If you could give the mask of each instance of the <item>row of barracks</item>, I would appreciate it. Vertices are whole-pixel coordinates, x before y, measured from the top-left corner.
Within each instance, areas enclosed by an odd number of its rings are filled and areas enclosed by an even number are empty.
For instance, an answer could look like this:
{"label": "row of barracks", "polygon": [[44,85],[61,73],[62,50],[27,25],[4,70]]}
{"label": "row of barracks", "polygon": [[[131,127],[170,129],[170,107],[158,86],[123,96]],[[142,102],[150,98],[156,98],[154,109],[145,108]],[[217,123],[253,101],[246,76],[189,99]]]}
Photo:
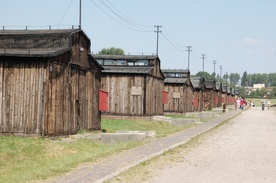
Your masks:
{"label": "row of barracks", "polygon": [[208,81],[203,78],[191,77],[189,70],[162,70],[160,57],[152,55],[133,56],[129,55],[116,56],[106,55],[91,55],[91,41],[83,31],[78,29],[69,30],[0,30],[0,134],[13,134],[47,136],[75,134],[79,129],[92,130],[101,130],[101,116],[130,116],[147,117],[169,113],[180,113],[209,110],[215,107],[220,107],[224,104],[234,104],[238,91],[219,84],[214,81]]}

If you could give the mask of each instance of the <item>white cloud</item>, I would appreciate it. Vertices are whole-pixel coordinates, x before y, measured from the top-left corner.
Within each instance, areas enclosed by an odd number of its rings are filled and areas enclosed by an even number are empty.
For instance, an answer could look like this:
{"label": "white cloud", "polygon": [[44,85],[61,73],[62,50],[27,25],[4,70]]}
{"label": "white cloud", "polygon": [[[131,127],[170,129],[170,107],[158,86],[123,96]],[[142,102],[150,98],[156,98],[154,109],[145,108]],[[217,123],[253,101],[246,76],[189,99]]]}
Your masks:
{"label": "white cloud", "polygon": [[269,44],[270,42],[270,41],[259,39],[249,37],[247,38],[246,38],[240,41],[239,44],[242,45],[248,46],[261,45]]}

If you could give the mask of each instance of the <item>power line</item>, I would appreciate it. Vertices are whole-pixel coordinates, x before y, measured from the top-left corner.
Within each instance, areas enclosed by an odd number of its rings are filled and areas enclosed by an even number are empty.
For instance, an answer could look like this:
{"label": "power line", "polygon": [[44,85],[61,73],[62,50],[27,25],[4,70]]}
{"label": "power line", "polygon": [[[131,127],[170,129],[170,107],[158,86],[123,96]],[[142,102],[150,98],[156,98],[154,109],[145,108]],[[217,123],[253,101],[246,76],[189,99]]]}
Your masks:
{"label": "power line", "polygon": [[58,29],[60,25],[67,13],[71,6],[73,2],[73,0],[71,0],[71,1],[63,16],[60,21],[58,25],[57,26]]}
{"label": "power line", "polygon": [[79,5],[79,28],[80,30],[82,26],[81,25],[82,16],[81,18],[82,15],[82,0],[80,0]]}
{"label": "power line", "polygon": [[111,15],[108,13],[102,8],[92,0],[90,0],[91,2],[103,12],[112,19],[122,25],[132,30],[142,32],[152,32],[154,31],[141,30],[141,28],[140,28],[134,27],[136,28],[130,27],[134,25],[129,26],[116,19]]}
{"label": "power line", "polygon": [[204,59],[206,58],[206,54],[202,54],[202,57],[201,57],[203,61],[203,73],[204,71]]}
{"label": "power line", "polygon": [[165,38],[166,36],[169,41],[170,39],[170,43],[174,46],[173,47],[179,48],[183,48],[187,47],[183,45],[178,42],[177,42],[169,35],[167,31],[164,30],[164,27],[163,30],[164,34],[163,34]]}
{"label": "power line", "polygon": [[153,32],[157,33],[157,41],[156,54],[158,57],[158,47],[159,43],[158,45],[159,39],[159,33],[161,33],[163,32],[158,29],[163,27],[159,25],[157,25],[153,26],[157,28],[157,30]]}
{"label": "power line", "polygon": [[121,15],[127,19],[134,24],[136,24],[138,26],[147,28],[151,28],[153,26],[148,26],[140,24],[132,20],[125,15],[114,6],[110,1],[106,0],[106,2],[108,2],[112,7],[114,9]]}
{"label": "power line", "polygon": [[192,50],[191,51],[192,46],[186,46],[187,48],[186,52],[187,50],[188,52],[188,71],[189,69],[190,57],[190,53]]}
{"label": "power line", "polygon": [[216,62],[216,60],[213,60],[214,68],[214,75],[216,76],[215,68]]}
{"label": "power line", "polygon": [[[185,51],[185,49],[181,49],[177,47],[174,46],[170,39],[163,34],[162,35],[161,33],[162,37],[160,37],[164,42],[167,46],[176,51],[181,52]],[[164,39],[162,39],[163,36]]]}
{"label": "power line", "polygon": [[222,66],[220,66],[220,82],[222,82]]}

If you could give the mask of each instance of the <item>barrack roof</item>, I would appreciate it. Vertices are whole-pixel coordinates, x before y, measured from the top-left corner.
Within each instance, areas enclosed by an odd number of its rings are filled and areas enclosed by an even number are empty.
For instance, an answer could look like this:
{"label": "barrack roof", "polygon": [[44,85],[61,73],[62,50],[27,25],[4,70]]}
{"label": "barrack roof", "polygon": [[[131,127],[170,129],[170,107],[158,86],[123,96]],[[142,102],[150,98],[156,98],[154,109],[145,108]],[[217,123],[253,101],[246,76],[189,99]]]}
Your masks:
{"label": "barrack roof", "polygon": [[[79,29],[64,29],[62,30],[0,30],[0,56],[6,56],[29,57],[47,57],[56,56],[71,50],[72,46],[72,40],[71,38],[73,34],[83,31]],[[88,38],[88,37],[84,34]]]}

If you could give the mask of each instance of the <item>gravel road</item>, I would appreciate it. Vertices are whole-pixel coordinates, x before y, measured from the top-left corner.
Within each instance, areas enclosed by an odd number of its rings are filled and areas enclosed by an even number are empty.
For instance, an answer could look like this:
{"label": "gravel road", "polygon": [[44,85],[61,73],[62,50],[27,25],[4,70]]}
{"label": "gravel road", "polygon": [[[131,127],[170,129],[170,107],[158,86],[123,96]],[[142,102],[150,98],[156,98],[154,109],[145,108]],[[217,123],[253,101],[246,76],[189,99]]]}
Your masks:
{"label": "gravel road", "polygon": [[245,111],[225,124],[200,137],[197,141],[190,145],[183,146],[177,149],[173,152],[157,158],[145,164],[128,171],[109,181],[110,182],[127,182],[166,183],[170,182],[177,183],[263,183],[276,183],[276,111],[272,109],[263,111],[258,107],[252,108]]}

